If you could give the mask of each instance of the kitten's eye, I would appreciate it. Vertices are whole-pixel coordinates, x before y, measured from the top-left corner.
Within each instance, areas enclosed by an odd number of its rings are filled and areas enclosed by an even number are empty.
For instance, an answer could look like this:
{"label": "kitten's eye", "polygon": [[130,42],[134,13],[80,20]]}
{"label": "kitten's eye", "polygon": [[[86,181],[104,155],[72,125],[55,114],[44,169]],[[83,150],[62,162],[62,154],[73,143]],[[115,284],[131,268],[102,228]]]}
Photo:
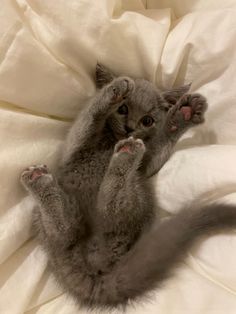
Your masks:
{"label": "kitten's eye", "polygon": [[127,105],[124,104],[122,105],[118,108],[118,113],[122,115],[127,115],[128,113],[128,109]]}
{"label": "kitten's eye", "polygon": [[144,116],[142,119],[142,123],[145,127],[149,127],[152,126],[153,122],[154,124],[154,119],[150,116]]}

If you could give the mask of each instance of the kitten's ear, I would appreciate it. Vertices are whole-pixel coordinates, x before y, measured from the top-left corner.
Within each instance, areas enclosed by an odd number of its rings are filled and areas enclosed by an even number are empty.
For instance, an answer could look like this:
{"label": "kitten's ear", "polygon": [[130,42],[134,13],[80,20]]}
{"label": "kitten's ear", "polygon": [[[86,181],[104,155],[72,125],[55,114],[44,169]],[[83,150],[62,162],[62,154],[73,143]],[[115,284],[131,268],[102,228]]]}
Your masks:
{"label": "kitten's ear", "polygon": [[102,65],[98,63],[97,62],[96,69],[96,78],[95,76],[96,83],[96,87],[100,89],[101,88],[112,81],[113,80],[115,76],[106,68]]}
{"label": "kitten's ear", "polygon": [[175,104],[184,94],[188,92],[192,84],[192,83],[185,85],[181,87],[166,91],[161,94],[162,98],[169,104]]}

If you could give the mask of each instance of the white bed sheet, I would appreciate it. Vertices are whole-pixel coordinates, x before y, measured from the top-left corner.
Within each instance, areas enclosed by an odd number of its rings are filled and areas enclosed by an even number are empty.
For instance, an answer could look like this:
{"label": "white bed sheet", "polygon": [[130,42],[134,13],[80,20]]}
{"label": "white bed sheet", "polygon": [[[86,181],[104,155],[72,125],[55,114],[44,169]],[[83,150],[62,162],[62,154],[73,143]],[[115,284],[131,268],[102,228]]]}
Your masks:
{"label": "white bed sheet", "polygon": [[[137,1],[101,0],[97,1],[81,0],[1,0],[0,22],[0,193],[0,313],[9,314],[27,313],[32,314],[67,314],[82,313],[56,284],[53,277],[46,269],[47,259],[35,240],[29,237],[30,218],[33,202],[19,184],[19,175],[23,168],[32,164],[45,163],[54,170],[61,145],[73,118],[83,107],[83,100],[94,93],[93,73],[97,60],[118,73],[147,78],[163,89],[193,81],[192,90],[203,93],[210,101],[206,124],[188,132],[181,140],[173,156],[154,179],[161,206],[172,215],[186,205],[199,200],[213,200],[236,202],[236,18],[236,0],[184,0]],[[165,286],[153,294],[153,301],[128,309],[128,313],[197,314],[236,314],[236,236],[234,232],[214,236],[203,241],[191,250],[186,261],[180,268],[175,277],[167,282]]]}

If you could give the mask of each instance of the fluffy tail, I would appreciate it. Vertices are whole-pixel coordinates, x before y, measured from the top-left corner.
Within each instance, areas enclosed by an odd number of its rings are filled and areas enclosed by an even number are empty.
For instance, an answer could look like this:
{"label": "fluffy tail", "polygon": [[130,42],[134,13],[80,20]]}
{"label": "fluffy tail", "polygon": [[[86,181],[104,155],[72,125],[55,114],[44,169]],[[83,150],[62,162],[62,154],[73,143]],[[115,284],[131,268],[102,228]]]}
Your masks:
{"label": "fluffy tail", "polygon": [[171,273],[186,254],[188,250],[199,237],[214,232],[236,227],[236,207],[228,205],[212,205],[198,210],[184,210],[155,227],[150,231],[143,235],[130,252],[125,257],[114,271],[113,274],[109,274],[104,280],[102,286],[103,293],[100,294],[100,302],[109,306],[125,305],[129,299],[135,299],[145,293],[159,286],[163,281],[169,277]]}

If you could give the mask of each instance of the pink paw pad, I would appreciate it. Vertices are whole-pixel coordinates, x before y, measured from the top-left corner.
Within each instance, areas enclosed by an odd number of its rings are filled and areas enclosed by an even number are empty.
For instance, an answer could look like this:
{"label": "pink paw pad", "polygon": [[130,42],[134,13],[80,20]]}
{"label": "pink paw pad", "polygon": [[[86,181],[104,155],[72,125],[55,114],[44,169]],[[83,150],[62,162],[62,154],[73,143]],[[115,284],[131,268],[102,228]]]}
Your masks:
{"label": "pink paw pad", "polygon": [[191,107],[187,106],[184,106],[180,108],[181,113],[183,114],[184,118],[185,121],[189,121],[191,119],[192,115],[192,111]]}
{"label": "pink paw pad", "polygon": [[125,145],[123,146],[119,149],[119,152],[123,152],[130,153],[131,151],[129,146]]}
{"label": "pink paw pad", "polygon": [[34,180],[46,173],[46,172],[40,169],[35,169],[32,173],[30,177],[31,180]]}

